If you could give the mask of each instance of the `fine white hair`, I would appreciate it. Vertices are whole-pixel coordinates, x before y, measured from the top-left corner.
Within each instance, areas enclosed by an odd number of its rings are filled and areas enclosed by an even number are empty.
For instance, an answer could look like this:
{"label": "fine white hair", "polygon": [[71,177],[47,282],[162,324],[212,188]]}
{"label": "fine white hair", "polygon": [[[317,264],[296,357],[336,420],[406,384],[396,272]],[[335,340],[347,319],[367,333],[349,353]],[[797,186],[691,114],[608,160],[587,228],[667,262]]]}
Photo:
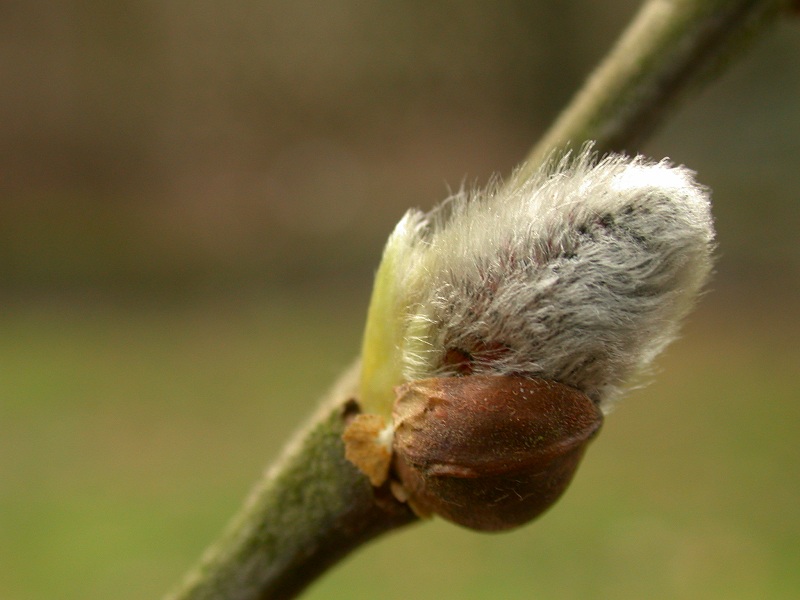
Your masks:
{"label": "fine white hair", "polygon": [[612,154],[598,161],[588,149],[551,164],[523,182],[515,175],[508,184],[493,183],[488,189],[470,193],[462,190],[432,212],[409,211],[392,234],[394,287],[401,292],[405,324],[400,356],[405,380],[456,375],[463,373],[529,376],[555,380],[583,391],[604,410],[675,336],[679,325],[710,273],[714,234],[708,191],[695,181],[693,172],[681,166]]}

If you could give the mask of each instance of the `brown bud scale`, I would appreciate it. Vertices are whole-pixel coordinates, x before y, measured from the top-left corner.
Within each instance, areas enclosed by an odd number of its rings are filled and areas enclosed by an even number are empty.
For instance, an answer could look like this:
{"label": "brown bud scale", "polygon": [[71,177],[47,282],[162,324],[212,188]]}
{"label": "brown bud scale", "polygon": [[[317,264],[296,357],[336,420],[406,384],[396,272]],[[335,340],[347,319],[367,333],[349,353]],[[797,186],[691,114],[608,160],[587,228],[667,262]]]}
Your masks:
{"label": "brown bud scale", "polygon": [[387,426],[384,419],[378,415],[372,414],[359,414],[352,418],[342,436],[345,446],[345,457],[370,479],[371,484],[377,487],[383,484],[388,477],[391,461],[391,449],[381,439],[381,435]]}
{"label": "brown bud scale", "polygon": [[571,481],[589,440],[598,432],[603,420],[601,411],[586,395],[575,389],[552,381],[508,376],[470,375],[462,377],[434,378],[414,381],[398,387],[394,411],[394,468],[412,506],[422,513],[435,513],[451,521],[469,528],[486,531],[504,530],[522,525],[540,514],[555,502]]}

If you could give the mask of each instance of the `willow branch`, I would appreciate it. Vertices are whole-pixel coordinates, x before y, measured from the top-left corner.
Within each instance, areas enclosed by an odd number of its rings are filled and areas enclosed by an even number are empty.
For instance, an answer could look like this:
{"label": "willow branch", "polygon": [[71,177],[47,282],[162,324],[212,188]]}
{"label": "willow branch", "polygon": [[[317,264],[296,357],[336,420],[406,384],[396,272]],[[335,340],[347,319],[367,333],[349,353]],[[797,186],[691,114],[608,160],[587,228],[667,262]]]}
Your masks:
{"label": "willow branch", "polygon": [[[170,600],[273,600],[293,597],[339,559],[372,538],[416,520],[412,513],[383,489],[372,487],[366,477],[345,459],[341,437],[349,414],[358,408],[358,368],[344,375],[323,407],[289,447],[282,459],[269,470],[219,541],[211,547]],[[713,78],[758,33],[763,32],[790,3],[785,0],[648,0],[613,50],[527,158],[520,181],[537,168],[552,151],[594,140],[597,151],[634,150],[687,94]]]}
{"label": "willow branch", "polygon": [[551,127],[526,157],[523,175],[534,172],[553,150],[578,146],[592,139],[598,152],[633,152],[646,140],[675,107],[714,78],[760,34],[765,31],[792,3],[785,0],[649,0],[644,5],[614,47]]}
{"label": "willow branch", "polygon": [[412,522],[416,519],[407,506],[396,501],[387,490],[373,488],[368,481],[344,456],[342,434],[348,418],[357,409],[353,399],[357,381],[358,369],[350,369],[333,389],[328,400],[288,447],[284,455],[266,474],[220,540],[208,549],[200,563],[188,576],[180,588],[168,597],[172,600],[274,600],[293,598],[327,569],[350,552],[378,535]]}

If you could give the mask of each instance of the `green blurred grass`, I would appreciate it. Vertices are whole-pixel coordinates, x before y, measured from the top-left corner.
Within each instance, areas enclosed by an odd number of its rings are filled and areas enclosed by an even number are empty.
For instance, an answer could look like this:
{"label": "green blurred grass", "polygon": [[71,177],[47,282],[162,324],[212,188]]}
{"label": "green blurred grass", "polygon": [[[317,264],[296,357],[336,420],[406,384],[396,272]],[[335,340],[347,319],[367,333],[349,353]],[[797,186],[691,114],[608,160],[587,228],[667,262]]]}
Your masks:
{"label": "green blurred grass", "polygon": [[[101,302],[11,302],[0,320],[0,597],[6,600],[117,598],[158,598],[174,584],[235,511],[255,479],[357,349],[365,298],[330,296],[323,292],[300,298],[264,295],[168,306]],[[795,441],[800,417],[796,380],[800,355],[796,310],[767,297],[759,305],[722,292],[706,299],[683,336],[659,362],[655,383],[635,392],[611,415],[566,497],[537,523],[504,535],[479,535],[439,522],[411,527],[365,547],[309,590],[307,599],[364,598],[576,598],[794,598],[800,586],[800,445]]]}

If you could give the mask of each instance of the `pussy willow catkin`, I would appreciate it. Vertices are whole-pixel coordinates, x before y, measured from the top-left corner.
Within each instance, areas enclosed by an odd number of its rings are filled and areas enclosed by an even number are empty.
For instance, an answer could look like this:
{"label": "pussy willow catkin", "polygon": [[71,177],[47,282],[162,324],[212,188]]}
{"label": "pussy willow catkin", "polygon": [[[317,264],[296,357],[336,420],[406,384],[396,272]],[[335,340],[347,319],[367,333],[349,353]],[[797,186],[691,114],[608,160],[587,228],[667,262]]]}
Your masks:
{"label": "pussy willow catkin", "polygon": [[[397,226],[388,243],[383,259],[392,264],[379,275],[394,318],[396,357],[402,382],[461,374],[492,374],[542,378],[562,383],[582,391],[605,410],[673,337],[710,273],[714,234],[708,191],[694,180],[693,172],[681,166],[616,155],[594,160],[589,149],[545,168],[528,180],[493,184],[486,190],[457,193],[431,212],[409,211]],[[370,348],[368,331],[364,352]]]}

